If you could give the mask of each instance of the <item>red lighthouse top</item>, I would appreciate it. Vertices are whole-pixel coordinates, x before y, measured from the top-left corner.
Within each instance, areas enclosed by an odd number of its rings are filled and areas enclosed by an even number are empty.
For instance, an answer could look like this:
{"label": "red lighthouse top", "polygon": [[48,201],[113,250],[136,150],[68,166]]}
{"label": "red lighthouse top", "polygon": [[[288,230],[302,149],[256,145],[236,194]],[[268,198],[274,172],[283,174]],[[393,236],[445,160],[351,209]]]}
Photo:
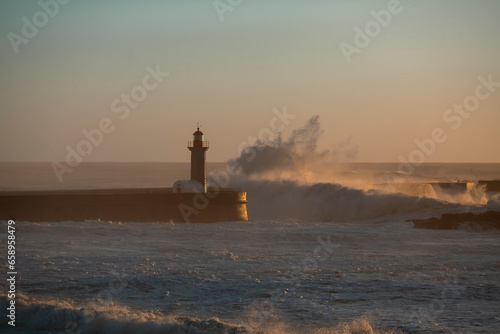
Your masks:
{"label": "red lighthouse top", "polygon": [[193,141],[188,143],[188,147],[204,147],[208,148],[208,142],[206,141],[204,141],[204,136],[203,132],[200,131],[199,124],[197,127],[197,132],[196,130],[193,134]]}
{"label": "red lighthouse top", "polygon": [[195,136],[199,135],[197,136],[202,136],[204,135],[203,132],[200,131],[199,126],[197,127],[197,131],[196,131],[192,134]]}

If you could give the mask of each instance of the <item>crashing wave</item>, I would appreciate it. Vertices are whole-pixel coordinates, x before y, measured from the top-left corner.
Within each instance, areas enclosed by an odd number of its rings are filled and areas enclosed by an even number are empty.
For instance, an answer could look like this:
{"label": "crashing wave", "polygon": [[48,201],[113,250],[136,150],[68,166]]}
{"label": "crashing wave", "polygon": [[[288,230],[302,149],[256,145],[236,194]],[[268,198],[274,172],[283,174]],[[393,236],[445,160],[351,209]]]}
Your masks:
{"label": "crashing wave", "polygon": [[233,182],[246,190],[248,201],[247,207],[251,219],[265,219],[269,220],[294,219],[305,221],[350,221],[404,215],[412,213],[455,209],[459,210],[464,207],[457,204],[452,204],[429,198],[408,196],[401,194],[387,194],[376,191],[367,191],[345,187],[339,184],[325,183],[318,183],[310,185],[302,185],[292,181],[247,180],[241,179]]}
{"label": "crashing wave", "polygon": [[[158,313],[134,311],[129,308],[112,303],[104,305],[91,307],[79,306],[77,302],[69,300],[41,300],[29,298],[21,294],[17,297],[16,326],[18,331],[31,333],[68,334],[176,334],[281,334],[309,333],[314,334],[394,334],[402,333],[398,330],[377,329],[368,318],[362,317],[346,322],[339,322],[333,326],[321,329],[291,329],[288,324],[276,319],[272,319],[263,323],[259,326],[228,324],[216,318],[202,319],[180,316],[166,316]],[[0,327],[7,328],[7,320],[1,320]],[[2,308],[7,306],[7,302],[4,298],[0,303]]]}

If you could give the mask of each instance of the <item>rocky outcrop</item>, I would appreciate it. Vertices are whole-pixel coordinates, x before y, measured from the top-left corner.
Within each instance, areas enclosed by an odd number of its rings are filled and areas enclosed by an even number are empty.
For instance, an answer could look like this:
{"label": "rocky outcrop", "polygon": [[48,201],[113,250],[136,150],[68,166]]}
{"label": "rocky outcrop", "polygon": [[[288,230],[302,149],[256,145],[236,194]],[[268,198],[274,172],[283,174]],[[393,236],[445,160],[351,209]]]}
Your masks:
{"label": "rocky outcrop", "polygon": [[452,214],[442,214],[440,218],[433,218],[418,220],[411,220],[414,224],[414,228],[421,228],[443,230],[453,230],[458,229],[464,226],[469,227],[475,230],[494,229],[500,229],[500,212],[491,211],[479,214],[468,213]]}

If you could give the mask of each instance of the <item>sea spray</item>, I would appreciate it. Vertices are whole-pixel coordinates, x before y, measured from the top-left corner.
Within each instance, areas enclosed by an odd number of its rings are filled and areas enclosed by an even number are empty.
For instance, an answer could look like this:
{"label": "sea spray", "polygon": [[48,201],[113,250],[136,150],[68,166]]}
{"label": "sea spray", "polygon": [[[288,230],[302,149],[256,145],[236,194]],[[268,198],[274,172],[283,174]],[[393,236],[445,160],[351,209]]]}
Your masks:
{"label": "sea spray", "polygon": [[258,140],[252,145],[242,150],[240,156],[228,162],[228,166],[232,167],[233,173],[251,178],[284,178],[303,177],[304,173],[313,172],[318,174],[321,167],[325,167],[325,163],[332,163],[340,161],[339,159],[344,158],[348,160],[352,160],[356,157],[357,147],[353,146],[351,137],[335,146],[333,150],[319,150],[318,145],[323,132],[318,116],[314,116],[306,122],[304,126],[293,131],[288,139],[284,140],[280,133],[274,140]]}
{"label": "sea spray", "polygon": [[419,212],[426,213],[433,210],[456,209],[460,212],[461,206],[447,203],[430,198],[410,196],[399,194],[385,194],[377,191],[367,192],[362,190],[349,188],[338,184],[324,183],[318,183],[310,185],[303,185],[293,181],[282,181],[233,179],[233,184],[246,190],[248,201],[248,211],[251,219],[296,219],[304,221],[347,221],[380,218]]}
{"label": "sea spray", "polygon": [[[227,162],[227,168],[231,173],[231,187],[242,189],[248,193],[248,209],[254,212],[253,217],[261,217],[259,212],[270,211],[262,217],[291,217],[297,212],[302,219],[335,220],[346,220],[374,218],[388,214],[411,212],[423,208],[442,205],[441,201],[469,206],[485,205],[492,196],[485,193],[485,189],[472,181],[465,191],[451,186],[443,190],[417,173],[404,178],[404,183],[388,184],[381,173],[357,173],[346,169],[346,162],[356,159],[358,149],[351,136],[325,150],[318,149],[323,132],[318,116],[313,116],[303,127],[293,130],[289,138],[285,139],[280,135],[273,140],[260,140],[242,150],[240,156]],[[438,201],[421,200],[417,198],[433,199]],[[309,189],[306,196],[301,193]],[[320,196],[319,192],[325,192],[324,196]],[[451,184],[456,180],[447,180]],[[286,205],[288,209],[279,209]],[[258,183],[251,181],[268,181]],[[279,212],[271,213],[275,209]]]}

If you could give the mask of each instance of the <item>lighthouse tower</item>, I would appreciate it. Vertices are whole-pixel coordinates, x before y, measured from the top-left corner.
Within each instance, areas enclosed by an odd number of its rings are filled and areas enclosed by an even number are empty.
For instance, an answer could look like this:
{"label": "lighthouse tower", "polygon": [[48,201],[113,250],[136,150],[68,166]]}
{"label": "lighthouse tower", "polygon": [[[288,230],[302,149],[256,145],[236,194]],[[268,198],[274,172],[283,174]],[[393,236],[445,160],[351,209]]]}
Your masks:
{"label": "lighthouse tower", "polygon": [[204,140],[204,134],[200,130],[198,125],[197,130],[193,134],[193,141],[188,142],[188,148],[191,152],[191,180],[198,181],[203,187],[205,193],[207,189],[206,180],[206,152],[209,147],[209,142]]}

